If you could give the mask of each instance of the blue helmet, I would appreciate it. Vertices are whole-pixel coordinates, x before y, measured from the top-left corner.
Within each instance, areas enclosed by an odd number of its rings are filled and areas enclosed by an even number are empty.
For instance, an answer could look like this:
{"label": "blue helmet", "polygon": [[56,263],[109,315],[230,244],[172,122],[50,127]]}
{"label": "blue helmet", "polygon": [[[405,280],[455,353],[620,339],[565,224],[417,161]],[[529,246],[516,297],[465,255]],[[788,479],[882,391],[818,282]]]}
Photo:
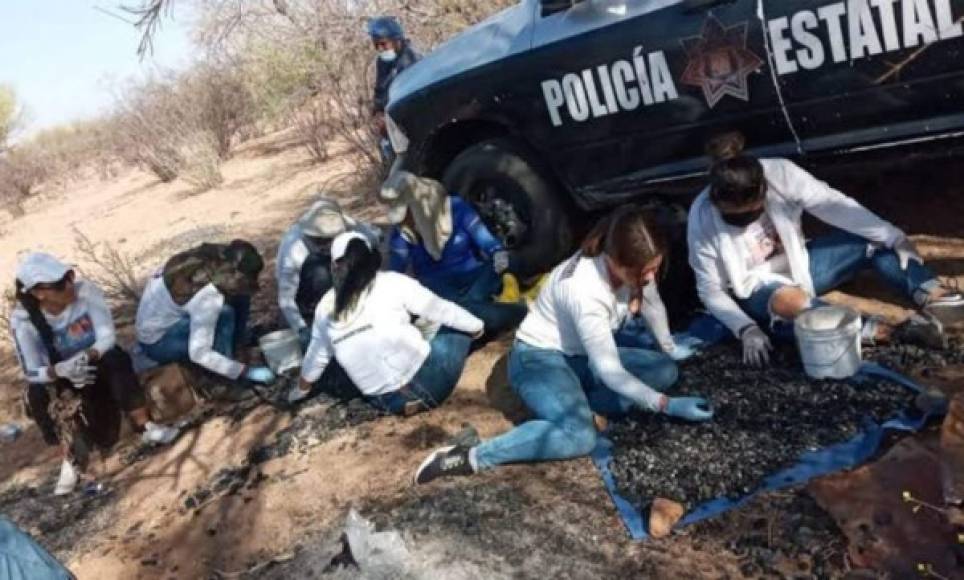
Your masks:
{"label": "blue helmet", "polygon": [[369,35],[373,40],[376,39],[386,38],[396,40],[400,40],[404,39],[404,32],[402,26],[394,16],[382,16],[369,19],[367,25],[367,30]]}

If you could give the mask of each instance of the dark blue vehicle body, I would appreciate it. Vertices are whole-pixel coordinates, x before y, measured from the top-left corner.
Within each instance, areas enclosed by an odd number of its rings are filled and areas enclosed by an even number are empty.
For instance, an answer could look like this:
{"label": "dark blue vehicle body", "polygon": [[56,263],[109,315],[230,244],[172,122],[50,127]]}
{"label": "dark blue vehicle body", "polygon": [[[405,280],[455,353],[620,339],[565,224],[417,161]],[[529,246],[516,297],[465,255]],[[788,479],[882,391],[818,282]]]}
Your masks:
{"label": "dark blue vehicle body", "polygon": [[506,138],[519,145],[581,208],[600,208],[642,194],[666,190],[673,182],[705,171],[704,141],[715,132],[735,129],[744,132],[750,152],[762,156],[805,156],[834,155],[962,136],[964,126],[964,0],[583,0],[571,4],[557,0],[525,0],[444,43],[394,82],[388,111],[406,167],[439,177],[459,154],[480,141]]}

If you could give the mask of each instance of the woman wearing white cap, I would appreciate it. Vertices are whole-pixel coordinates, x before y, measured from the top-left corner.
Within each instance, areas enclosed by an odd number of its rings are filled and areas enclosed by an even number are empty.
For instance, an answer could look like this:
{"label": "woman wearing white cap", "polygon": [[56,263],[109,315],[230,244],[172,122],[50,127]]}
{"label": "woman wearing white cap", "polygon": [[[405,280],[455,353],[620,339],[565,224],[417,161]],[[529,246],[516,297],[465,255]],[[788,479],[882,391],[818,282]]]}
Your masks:
{"label": "woman wearing white cap", "polygon": [[501,275],[510,268],[509,253],[487,228],[474,208],[459,196],[448,194],[443,184],[435,180],[416,176],[406,171],[397,171],[387,180],[380,193],[381,199],[390,205],[389,220],[396,225],[389,242],[390,256],[389,269],[403,273],[411,269],[414,277],[436,294],[461,306],[484,321],[488,335],[493,336],[517,326],[527,314],[525,304],[507,304],[494,302],[494,297],[502,291]]}
{"label": "woman wearing white cap", "polygon": [[120,425],[118,407],[126,412],[137,430],[142,431],[145,443],[167,444],[177,436],[177,430],[154,423],[150,419],[142,387],[133,371],[131,359],[116,343],[114,322],[101,290],[89,281],[75,279],[74,271],[52,256],[44,253],[34,253],[27,256],[18,268],[16,284],[17,305],[11,315],[11,324],[17,353],[28,384],[27,405],[48,444],[64,443],[65,458],[55,492],[59,495],[70,493],[78,480],[73,449],[67,449],[49,412],[50,398],[46,387],[55,386],[58,392],[73,388],[80,394],[88,427],[86,435],[99,445],[107,447],[117,440]]}
{"label": "woman wearing white cap", "polygon": [[318,302],[331,287],[330,258],[330,246],[334,237],[346,231],[359,231],[366,235],[375,247],[380,242],[380,232],[373,226],[359,222],[344,213],[336,201],[323,199],[314,204],[285,234],[279,247],[275,272],[277,280],[279,308],[288,326],[299,335],[303,348],[307,348],[310,337],[310,327]]}
{"label": "woman wearing white cap", "polygon": [[[318,305],[312,329],[312,338],[302,369],[300,383],[289,392],[289,401],[296,402],[306,397],[332,359],[336,359],[351,380],[371,404],[388,412],[406,416],[438,406],[451,394],[461,374],[472,339],[484,333],[484,322],[457,305],[440,298],[411,278],[394,272],[379,272],[381,256],[364,235],[356,232],[340,234],[332,243],[332,269],[334,285]],[[413,314],[435,325],[432,330],[421,330],[411,323]]]}

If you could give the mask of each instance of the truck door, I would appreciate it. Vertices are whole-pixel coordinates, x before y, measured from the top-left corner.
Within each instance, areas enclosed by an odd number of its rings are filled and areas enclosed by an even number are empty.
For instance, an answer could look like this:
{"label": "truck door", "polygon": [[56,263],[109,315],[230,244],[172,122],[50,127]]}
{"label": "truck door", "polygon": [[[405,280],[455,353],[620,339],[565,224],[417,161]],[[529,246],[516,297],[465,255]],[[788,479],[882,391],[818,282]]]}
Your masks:
{"label": "truck door", "polygon": [[613,201],[613,195],[632,195],[654,180],[672,179],[706,169],[703,155],[704,139],[716,132],[733,128],[743,130],[753,151],[768,155],[786,155],[798,150],[780,103],[768,65],[762,26],[757,14],[757,0],[584,0],[567,9],[545,15],[546,0],[541,14],[536,16],[532,55],[527,66],[541,87],[541,109],[527,130],[529,139],[549,158],[564,181],[588,205]]}
{"label": "truck door", "polygon": [[844,148],[876,145],[964,130],[964,0],[765,0],[765,17],[778,81],[793,123],[807,152],[831,151]]}

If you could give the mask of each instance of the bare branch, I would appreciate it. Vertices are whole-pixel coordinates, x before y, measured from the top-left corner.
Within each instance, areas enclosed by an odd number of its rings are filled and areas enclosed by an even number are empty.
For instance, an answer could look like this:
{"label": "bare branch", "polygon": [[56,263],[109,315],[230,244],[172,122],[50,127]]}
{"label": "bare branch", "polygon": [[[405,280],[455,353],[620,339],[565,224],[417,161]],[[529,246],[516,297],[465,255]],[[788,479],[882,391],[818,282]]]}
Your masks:
{"label": "bare branch", "polygon": [[134,25],[142,34],[137,53],[140,58],[153,53],[153,39],[159,28],[162,16],[171,16],[175,0],[143,0],[141,6],[135,6],[121,5],[120,8],[126,12],[136,17]]}

